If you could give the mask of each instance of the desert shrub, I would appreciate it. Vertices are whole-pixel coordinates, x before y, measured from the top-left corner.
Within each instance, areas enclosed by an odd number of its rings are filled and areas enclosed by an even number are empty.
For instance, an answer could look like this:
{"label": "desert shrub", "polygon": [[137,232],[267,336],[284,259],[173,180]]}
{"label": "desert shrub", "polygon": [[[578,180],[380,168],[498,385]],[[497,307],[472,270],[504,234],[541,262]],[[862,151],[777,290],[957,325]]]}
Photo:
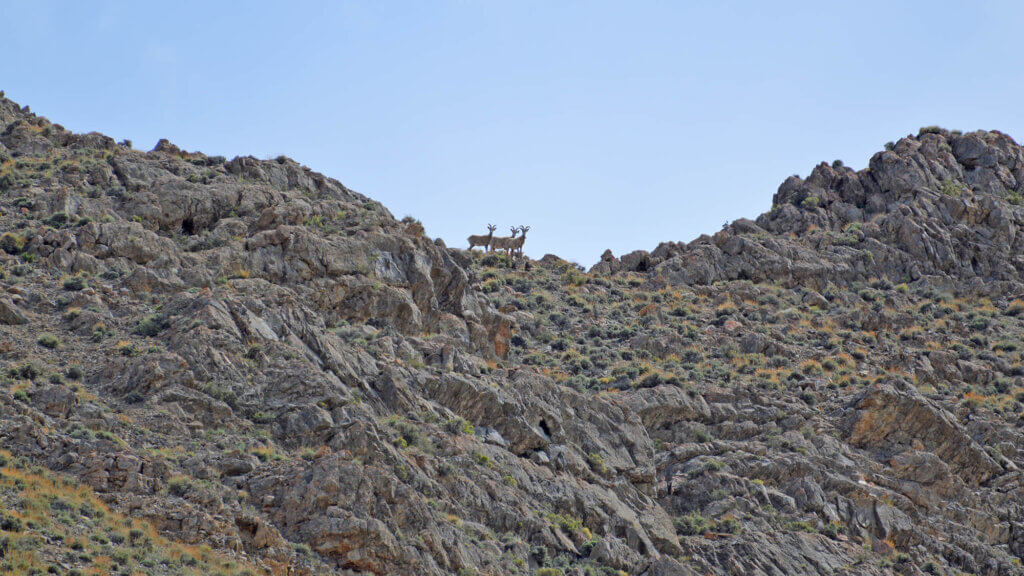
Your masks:
{"label": "desert shrub", "polygon": [[404,421],[397,421],[395,427],[398,432],[400,440],[404,442],[405,446],[414,446],[418,444],[421,437],[419,428],[414,424]]}
{"label": "desert shrub", "polygon": [[740,523],[735,517],[728,516],[715,523],[715,531],[717,532],[729,534],[737,534],[741,531],[742,527]]}
{"label": "desert shrub", "polygon": [[208,382],[201,386],[202,391],[212,397],[224,402],[230,406],[234,406],[237,401],[237,396],[228,384],[217,382]]}
{"label": "desert shrub", "polygon": [[784,523],[784,529],[795,532],[816,533],[817,529],[813,523],[807,520],[794,520]]}
{"label": "desert shrub", "polygon": [[191,479],[185,476],[174,476],[169,479],[167,484],[168,492],[174,496],[183,497],[192,489],[192,483]]}
{"label": "desert shrub", "polygon": [[682,535],[689,536],[701,535],[708,531],[708,523],[707,519],[697,512],[694,512],[682,517],[674,520],[675,527],[677,532]]}
{"label": "desert shrub", "polygon": [[20,532],[22,529],[22,523],[20,519],[14,516],[6,514],[2,514],[0,517],[0,530],[11,532]]}
{"label": "desert shrub", "polygon": [[485,281],[481,285],[481,291],[485,293],[494,293],[500,290],[504,283],[500,278],[492,277]]}
{"label": "desert shrub", "polygon": [[166,316],[159,314],[151,314],[144,317],[137,325],[134,330],[136,334],[149,337],[153,337],[157,335],[169,326],[169,322]]}
{"label": "desert shrub", "polygon": [[827,523],[822,530],[822,534],[830,538],[836,539],[843,530],[843,526],[835,521]]}
{"label": "desert shrub", "polygon": [[11,232],[4,232],[0,237],[0,249],[9,254],[13,255],[17,255],[23,250],[25,241],[24,238]]}
{"label": "desert shrub", "polygon": [[945,195],[953,197],[961,197],[965,190],[964,185],[952,180],[946,180],[941,183],[940,192]]}
{"label": "desert shrub", "polygon": [[1024,314],[1024,300],[1018,300],[1011,301],[1007,307],[1004,312],[1005,315],[1010,316],[1016,316]]}
{"label": "desert shrub", "polygon": [[582,521],[580,520],[564,514],[556,514],[552,513],[547,515],[548,521],[553,525],[558,527],[564,534],[571,535],[582,528]]}
{"label": "desert shrub", "polygon": [[15,370],[15,375],[23,379],[29,380],[38,377],[41,373],[40,369],[36,367],[33,363],[29,362],[22,365]]}
{"label": "desert shrub", "polygon": [[254,422],[261,424],[266,424],[271,423],[276,420],[276,416],[274,414],[261,411],[257,411],[251,418]]}
{"label": "desert shrub", "polygon": [[66,225],[69,221],[68,215],[64,212],[56,212],[50,216],[45,220],[46,224],[47,224],[55,228],[60,228]]}
{"label": "desert shrub", "polygon": [[512,268],[512,261],[510,257],[501,253],[493,252],[485,255],[481,260],[481,264],[486,267],[503,268]]}
{"label": "desert shrub", "polygon": [[263,446],[259,446],[252,449],[250,452],[262,462],[277,461],[283,460],[283,456],[275,451],[271,447]]}
{"label": "desert shrub", "polygon": [[448,420],[445,426],[449,432],[456,435],[461,434],[471,435],[475,432],[473,426],[465,419],[461,417],[455,417]]}
{"label": "desert shrub", "polygon": [[84,289],[87,285],[85,278],[81,275],[67,276],[63,281],[62,284],[63,289],[69,291],[79,291]]}
{"label": "desert shrub", "polygon": [[42,333],[37,340],[38,344],[46,348],[52,349],[56,349],[60,345],[60,341],[58,337],[50,333]]}

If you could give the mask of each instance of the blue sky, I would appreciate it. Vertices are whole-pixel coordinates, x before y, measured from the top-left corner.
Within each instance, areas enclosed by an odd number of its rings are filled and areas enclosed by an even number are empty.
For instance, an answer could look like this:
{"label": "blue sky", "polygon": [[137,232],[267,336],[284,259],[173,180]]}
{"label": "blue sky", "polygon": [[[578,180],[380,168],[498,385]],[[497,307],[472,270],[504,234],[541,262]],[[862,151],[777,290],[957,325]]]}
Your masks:
{"label": "blue sky", "polygon": [[458,247],[492,221],[504,232],[512,224],[532,225],[525,251],[534,258],[550,252],[589,265],[608,247],[618,254],[667,240],[687,241],[730,220],[767,211],[778,184],[791,173],[806,175],[817,162],[838,159],[858,169],[884,144],[932,123],[963,130],[998,129],[1024,139],[1024,4],[1017,2],[859,2],[855,3],[673,2],[167,2],[155,3],[8,1],[0,3],[0,87],[10,97],[75,131],[98,130],[147,150],[162,136],[186,149],[226,155],[290,156],[384,203],[397,216],[420,217],[430,234]]}

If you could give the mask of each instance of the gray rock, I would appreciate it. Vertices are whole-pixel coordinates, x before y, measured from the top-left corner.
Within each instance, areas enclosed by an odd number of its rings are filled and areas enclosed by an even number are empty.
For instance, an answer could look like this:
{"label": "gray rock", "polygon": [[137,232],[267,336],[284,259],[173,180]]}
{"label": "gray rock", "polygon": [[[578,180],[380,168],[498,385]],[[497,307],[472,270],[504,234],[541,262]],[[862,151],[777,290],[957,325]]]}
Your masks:
{"label": "gray rock", "polygon": [[18,325],[27,324],[29,321],[27,314],[23,311],[8,297],[0,297],[0,324],[11,325]]}

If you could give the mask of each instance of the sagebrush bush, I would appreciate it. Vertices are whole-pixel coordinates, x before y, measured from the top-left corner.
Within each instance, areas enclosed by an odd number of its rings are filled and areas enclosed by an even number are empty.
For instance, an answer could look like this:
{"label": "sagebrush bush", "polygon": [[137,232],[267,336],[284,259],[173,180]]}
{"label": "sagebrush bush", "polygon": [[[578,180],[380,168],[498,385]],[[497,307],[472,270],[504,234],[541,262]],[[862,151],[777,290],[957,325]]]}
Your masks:
{"label": "sagebrush bush", "polygon": [[85,278],[80,275],[68,276],[63,280],[62,285],[63,288],[68,291],[79,291],[84,289],[87,285]]}
{"label": "sagebrush bush", "polygon": [[152,314],[146,316],[139,322],[134,330],[135,333],[144,336],[153,337],[157,335],[169,326],[169,321],[165,316],[157,314]]}
{"label": "sagebrush bush", "polygon": [[60,344],[60,341],[58,337],[50,333],[43,333],[38,337],[37,343],[45,348],[54,349],[58,348]]}

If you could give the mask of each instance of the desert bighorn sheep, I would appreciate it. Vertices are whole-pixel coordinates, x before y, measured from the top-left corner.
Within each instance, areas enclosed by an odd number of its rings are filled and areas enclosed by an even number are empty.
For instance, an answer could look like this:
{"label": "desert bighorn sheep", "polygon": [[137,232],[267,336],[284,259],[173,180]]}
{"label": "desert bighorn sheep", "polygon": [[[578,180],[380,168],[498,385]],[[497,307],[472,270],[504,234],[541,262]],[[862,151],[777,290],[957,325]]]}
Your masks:
{"label": "desert bighorn sheep", "polygon": [[489,248],[493,237],[494,230],[498,227],[489,223],[487,227],[490,232],[486,235],[472,235],[468,237],[469,246],[469,250],[471,250],[476,246],[483,246],[486,252]]}
{"label": "desert bighorn sheep", "polygon": [[514,226],[509,229],[511,229],[512,237],[494,237],[491,243],[491,251],[504,250],[509,254],[511,250],[510,244],[514,242],[518,229]]}
{"label": "desert bighorn sheep", "polygon": [[520,237],[515,238],[513,233],[513,239],[509,240],[508,247],[514,254],[522,255],[522,248],[525,242],[527,231],[531,228],[528,226],[520,226],[519,229],[521,233]]}

